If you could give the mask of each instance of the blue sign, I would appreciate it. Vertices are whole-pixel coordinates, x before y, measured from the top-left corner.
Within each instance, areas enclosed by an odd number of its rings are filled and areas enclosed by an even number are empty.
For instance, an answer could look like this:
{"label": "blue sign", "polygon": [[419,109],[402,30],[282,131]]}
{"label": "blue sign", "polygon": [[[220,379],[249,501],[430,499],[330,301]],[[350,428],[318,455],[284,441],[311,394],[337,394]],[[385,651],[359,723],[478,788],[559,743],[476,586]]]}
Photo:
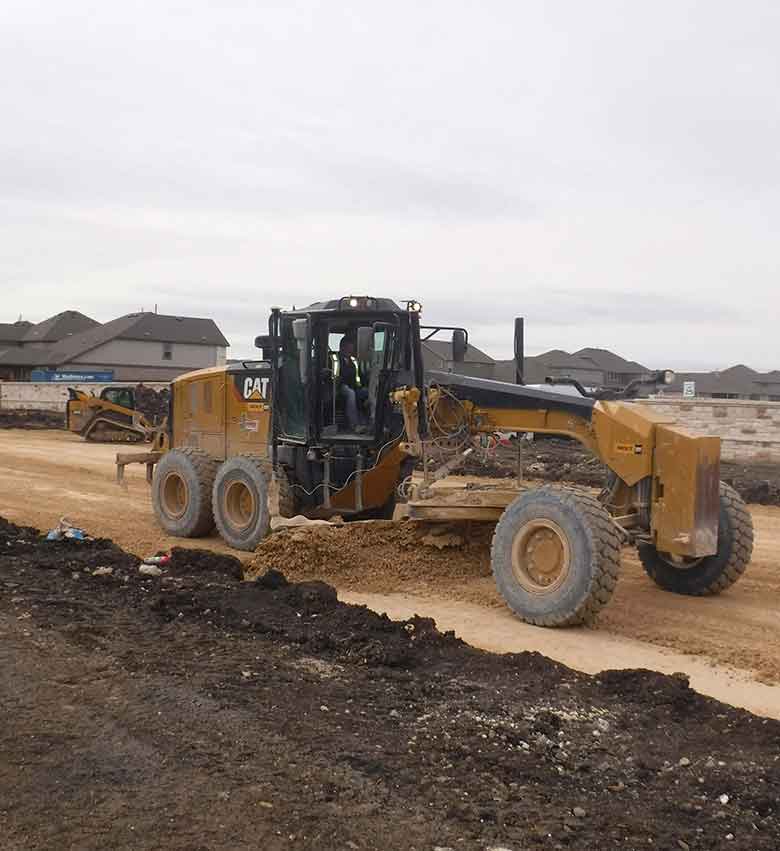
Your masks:
{"label": "blue sign", "polygon": [[75,383],[94,382],[106,383],[114,381],[114,374],[113,370],[103,371],[65,371],[31,370],[31,381],[36,382],[42,381],[51,382],[68,382]]}

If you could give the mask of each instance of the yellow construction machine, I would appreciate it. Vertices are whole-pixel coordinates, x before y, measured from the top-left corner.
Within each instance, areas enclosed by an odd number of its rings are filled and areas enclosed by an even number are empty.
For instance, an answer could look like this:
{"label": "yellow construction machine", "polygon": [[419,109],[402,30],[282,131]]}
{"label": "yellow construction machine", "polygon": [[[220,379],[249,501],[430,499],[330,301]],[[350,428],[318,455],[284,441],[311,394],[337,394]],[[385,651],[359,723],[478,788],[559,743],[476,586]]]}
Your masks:
{"label": "yellow construction machine", "polygon": [[[522,385],[522,321],[516,323],[515,342],[518,383],[511,384],[447,372],[423,372],[422,343],[438,332],[452,332],[453,361],[462,362],[468,341],[465,329],[421,326],[419,303],[349,295],[296,310],[272,309],[268,334],[255,339],[262,356],[256,361],[189,373],[173,381],[168,427],[153,451],[139,457],[118,455],[118,477],[132,461],[146,462],[156,516],[167,533],[184,537],[208,535],[215,525],[230,546],[251,551],[268,532],[272,515],[357,518],[391,517],[399,492],[408,499],[408,515],[433,522],[463,520],[495,523],[491,561],[498,588],[513,611],[532,624],[555,626],[589,622],[610,599],[617,580],[622,546],[634,545],[649,576],[667,591],[699,595],[718,593],[737,581],[751,559],[753,533],[750,516],[736,491],[719,481],[719,438],[694,436],[642,403]],[[474,438],[499,431],[567,436],[583,444],[609,471],[600,495],[576,488],[516,482],[509,486],[448,490],[440,480],[472,452]],[[660,372],[645,379],[651,385],[672,377]],[[345,391],[346,374],[354,380]]]}
{"label": "yellow construction machine", "polygon": [[132,387],[124,386],[104,387],[99,396],[72,388],[68,388],[69,395],[66,418],[67,428],[88,441],[101,442],[128,442],[133,443],[153,440],[157,427],[142,413],[136,410],[135,394]]}

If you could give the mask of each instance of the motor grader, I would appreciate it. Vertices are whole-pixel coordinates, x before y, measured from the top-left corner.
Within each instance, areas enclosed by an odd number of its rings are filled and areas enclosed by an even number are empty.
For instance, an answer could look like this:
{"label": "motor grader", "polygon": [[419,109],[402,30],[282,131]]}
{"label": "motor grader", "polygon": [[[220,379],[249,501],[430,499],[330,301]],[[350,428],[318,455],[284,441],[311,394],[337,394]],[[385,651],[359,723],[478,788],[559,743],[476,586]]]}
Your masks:
{"label": "motor grader", "polygon": [[[189,373],[173,381],[167,430],[152,452],[138,459],[118,455],[120,478],[125,464],[137,459],[146,462],[156,517],[169,534],[185,537],[208,535],[215,526],[229,546],[251,551],[268,532],[273,515],[353,519],[391,517],[399,491],[408,499],[408,515],[428,522],[478,521],[495,523],[491,558],[496,584],[511,609],[525,621],[548,627],[590,622],[611,597],[618,577],[621,547],[633,544],[648,575],[665,590],[696,595],[719,593],[738,579],[750,561],[753,535],[750,517],[736,491],[719,481],[719,438],[694,436],[641,403],[566,394],[448,372],[424,372],[422,344],[434,334],[451,330],[454,363],[462,362],[468,340],[465,329],[421,326],[419,303],[349,295],[296,310],[272,309],[268,334],[256,338],[259,360]],[[576,488],[515,482],[511,487],[446,491],[444,479],[471,451],[473,438],[499,431],[566,436],[582,443],[609,471],[600,495]],[[345,336],[353,340],[361,387],[361,425],[357,428],[346,419],[340,387],[338,347]],[[518,382],[522,382],[522,322],[517,322],[515,336]],[[663,381],[671,376],[657,373],[646,380]]]}

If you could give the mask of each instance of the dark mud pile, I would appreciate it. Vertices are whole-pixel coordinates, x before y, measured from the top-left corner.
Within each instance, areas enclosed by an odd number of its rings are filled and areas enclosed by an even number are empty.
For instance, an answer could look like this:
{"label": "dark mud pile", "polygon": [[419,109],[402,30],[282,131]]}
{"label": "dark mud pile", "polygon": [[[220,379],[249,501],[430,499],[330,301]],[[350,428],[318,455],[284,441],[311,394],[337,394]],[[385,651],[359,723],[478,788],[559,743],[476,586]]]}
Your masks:
{"label": "dark mud pile", "polygon": [[0,428],[10,429],[14,428],[35,429],[65,429],[65,415],[56,411],[16,410],[0,410]]}
{"label": "dark mud pile", "polygon": [[0,754],[0,829],[5,847],[349,849],[640,849],[776,849],[780,825],[780,725],[696,695],[684,679],[640,671],[608,672],[595,678],[575,673],[536,654],[498,656],[474,650],[420,617],[399,623],[338,601],[331,587],[321,583],[289,583],[280,572],[270,571],[253,584],[241,583],[238,563],[229,557],[178,548],[162,576],[141,576],[137,560],[106,541],[45,543],[34,531],[3,522],[0,526]]}
{"label": "dark mud pile", "polygon": [[160,425],[169,414],[170,391],[167,387],[158,391],[141,383],[135,386],[135,408],[151,422],[156,425]]}
{"label": "dark mud pile", "polygon": [[[575,441],[558,438],[541,438],[529,443],[523,443],[521,459],[524,478],[570,482],[581,486],[599,488],[603,486],[607,469],[596,460]],[[746,502],[765,505],[780,505],[780,465],[767,463],[745,464],[723,461],[721,465],[721,479],[734,487]],[[516,442],[511,441],[509,446],[500,445],[488,451],[477,450],[469,456],[466,464],[455,473],[500,478],[515,477],[518,467]]]}
{"label": "dark mud pile", "polygon": [[780,505],[780,464],[761,463],[748,465],[731,462],[721,462],[721,478],[736,489],[746,502],[764,505]]}

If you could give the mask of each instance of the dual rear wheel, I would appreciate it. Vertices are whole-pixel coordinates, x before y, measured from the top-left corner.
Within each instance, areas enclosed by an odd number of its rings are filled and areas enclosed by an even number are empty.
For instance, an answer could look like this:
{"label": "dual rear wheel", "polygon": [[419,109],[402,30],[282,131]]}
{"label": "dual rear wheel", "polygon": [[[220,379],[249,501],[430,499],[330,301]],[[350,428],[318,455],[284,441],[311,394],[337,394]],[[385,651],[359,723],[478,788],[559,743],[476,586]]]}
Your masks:
{"label": "dual rear wheel", "polygon": [[[215,527],[228,545],[236,549],[252,551],[268,533],[270,528],[269,493],[271,489],[271,472],[269,463],[262,457],[249,455],[235,456],[220,464],[201,450],[187,448],[168,451],[156,466],[152,488],[153,506],[160,525],[170,534],[179,537],[201,537],[209,534]],[[284,517],[293,513],[292,499],[285,479],[280,475],[277,479],[279,494],[279,511]]]}

